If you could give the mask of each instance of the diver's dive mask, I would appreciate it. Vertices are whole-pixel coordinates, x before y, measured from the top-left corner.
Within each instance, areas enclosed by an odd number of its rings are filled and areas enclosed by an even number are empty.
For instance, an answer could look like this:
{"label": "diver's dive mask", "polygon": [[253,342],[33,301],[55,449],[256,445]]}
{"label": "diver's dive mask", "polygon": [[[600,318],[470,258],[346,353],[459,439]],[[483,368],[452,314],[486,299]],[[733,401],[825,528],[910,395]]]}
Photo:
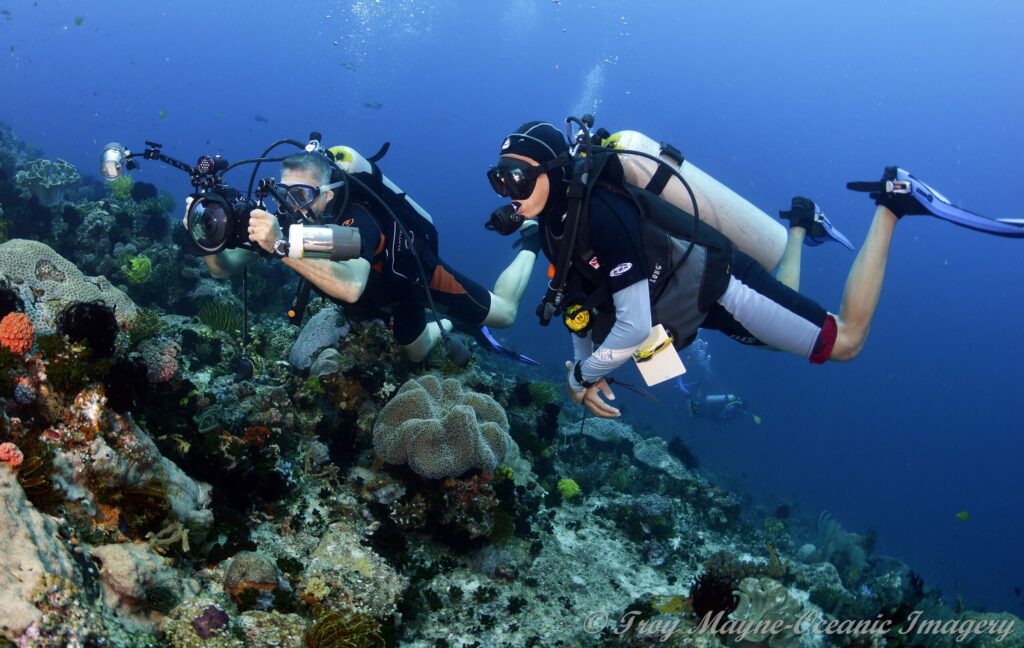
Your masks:
{"label": "diver's dive mask", "polygon": [[491,167],[486,174],[492,189],[500,196],[510,198],[517,201],[525,200],[533,193],[537,178],[548,170],[542,165],[532,165],[525,161],[509,158],[502,158],[497,166]]}

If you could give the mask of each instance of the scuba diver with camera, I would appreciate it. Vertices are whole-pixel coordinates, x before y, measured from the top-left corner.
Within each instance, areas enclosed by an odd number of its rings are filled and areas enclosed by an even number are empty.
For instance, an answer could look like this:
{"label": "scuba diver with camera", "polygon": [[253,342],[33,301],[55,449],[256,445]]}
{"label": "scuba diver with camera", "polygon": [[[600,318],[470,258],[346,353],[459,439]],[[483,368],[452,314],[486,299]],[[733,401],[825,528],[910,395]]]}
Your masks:
{"label": "scuba diver with camera", "polygon": [[904,215],[931,215],[968,228],[1006,237],[1024,238],[1024,220],[988,219],[958,208],[904,170],[889,166],[880,182],[847,184],[851,190],[870,192],[876,204],[872,224],[848,276],[839,313],[834,315],[790,286],[799,282],[798,274],[786,282],[770,274],[788,251],[829,238],[844,243],[811,200],[800,198],[782,216],[793,224],[789,240],[783,227],[684,159],[679,150],[627,131],[613,135],[602,129],[591,135],[593,116],[567,118],[568,136],[548,122],[528,122],[504,138],[497,164],[486,173],[493,191],[513,204],[503,212],[508,219],[539,221],[544,252],[551,262],[549,289],[537,311],[542,326],[558,315],[573,335],[574,361],[566,362],[569,395],[599,417],[617,417],[620,412],[601,398],[614,399],[608,374],[632,358],[649,385],[680,376],[685,370],[676,352],[692,342],[699,328],[716,329],[742,343],[788,351],[816,363],[853,360],[863,347],[879,299],[889,247],[896,224]]}
{"label": "scuba diver with camera", "polygon": [[[299,323],[312,289],[351,312],[387,320],[397,342],[412,361],[421,361],[440,341],[454,364],[464,366],[472,356],[462,341],[449,335],[454,325],[437,311],[457,321],[487,349],[530,364],[536,362],[500,346],[486,327],[508,327],[513,323],[539,247],[537,237],[524,233],[521,250],[499,278],[492,292],[460,274],[439,259],[436,232],[429,214],[384,176],[376,164],[388,146],[368,160],[349,147],[322,148],[319,133],[312,133],[308,145],[289,139],[276,142],[259,158],[229,165],[220,158],[203,157],[194,168],[162,155],[158,145],[147,142],[146,159],[158,159],[191,173],[197,192],[189,196],[183,225],[197,254],[201,254],[213,277],[224,278],[243,272],[243,289],[246,268],[259,258],[277,258],[301,277],[299,288],[288,314],[293,323]],[[250,195],[260,163],[282,162],[281,180],[260,179],[254,201],[223,182],[222,173],[248,161],[258,164],[250,180]],[[104,152],[103,173],[108,178],[116,177],[122,164],[132,168],[132,154],[115,143]],[[305,150],[284,158],[266,158],[273,148],[287,142]]]}

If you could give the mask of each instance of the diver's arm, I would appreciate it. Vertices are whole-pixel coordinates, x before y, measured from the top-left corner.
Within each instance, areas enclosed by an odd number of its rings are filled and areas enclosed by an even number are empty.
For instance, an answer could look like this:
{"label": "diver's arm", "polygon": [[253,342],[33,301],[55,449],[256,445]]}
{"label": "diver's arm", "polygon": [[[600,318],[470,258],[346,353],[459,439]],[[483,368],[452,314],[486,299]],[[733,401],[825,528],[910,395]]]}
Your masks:
{"label": "diver's arm", "polygon": [[648,282],[645,278],[612,294],[616,312],[616,320],[610,332],[599,348],[582,361],[580,368],[583,379],[588,382],[595,382],[626,362],[632,354],[650,335],[652,324]]}
{"label": "diver's arm", "polygon": [[240,272],[259,258],[255,252],[239,249],[228,249],[217,254],[204,256],[203,259],[213,277],[219,279],[227,278]]}
{"label": "diver's arm", "polygon": [[[296,259],[284,257],[284,264],[312,283],[317,289],[332,298],[352,304],[359,299],[365,289],[371,268],[370,263],[362,257],[343,261],[333,261],[318,259]],[[266,251],[271,252],[276,242],[284,238],[277,219],[266,211],[256,209],[251,213],[249,223],[250,239]]]}
{"label": "diver's arm", "polygon": [[357,258],[338,262],[314,259],[295,259],[286,256],[283,260],[284,264],[312,283],[319,290],[330,297],[348,303],[354,303],[361,297],[366,287],[371,267],[368,261],[362,258]]}
{"label": "diver's arm", "polygon": [[588,332],[585,337],[581,337],[575,334],[571,334],[574,353],[574,362],[580,362],[584,360],[593,353],[594,349],[593,342],[591,338],[591,334]]}

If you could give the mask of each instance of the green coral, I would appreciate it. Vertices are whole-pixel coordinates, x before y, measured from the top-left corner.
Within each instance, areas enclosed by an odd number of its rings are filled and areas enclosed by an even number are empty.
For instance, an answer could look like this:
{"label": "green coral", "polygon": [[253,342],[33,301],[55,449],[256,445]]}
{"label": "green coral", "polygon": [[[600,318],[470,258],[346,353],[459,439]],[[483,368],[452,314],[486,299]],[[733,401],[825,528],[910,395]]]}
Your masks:
{"label": "green coral", "polygon": [[139,255],[137,256],[129,256],[126,260],[126,264],[121,267],[122,272],[132,284],[141,284],[147,282],[150,278],[153,270],[151,259],[145,255]]}
{"label": "green coral", "polygon": [[330,611],[322,614],[310,625],[305,634],[305,645],[309,648],[383,648],[386,644],[381,634],[381,627],[372,617],[356,613],[346,613]]}
{"label": "green coral", "polygon": [[200,322],[214,330],[233,334],[242,328],[242,316],[241,309],[231,304],[209,300],[203,300],[197,304],[198,316]]}
{"label": "green coral", "polygon": [[160,331],[162,327],[162,323],[158,314],[154,311],[150,309],[140,309],[132,318],[129,322],[127,331],[131,348],[137,347],[140,343],[157,335]]}
{"label": "green coral", "polygon": [[542,407],[557,400],[559,396],[560,385],[548,382],[530,382],[527,388],[532,404],[537,407]]}
{"label": "green coral", "polygon": [[568,500],[578,495],[582,491],[576,481],[570,478],[563,478],[558,481],[557,487],[564,500]]}
{"label": "green coral", "polygon": [[494,476],[494,483],[500,483],[504,481],[514,481],[514,469],[508,466],[499,466],[496,470]]}
{"label": "green coral", "polygon": [[130,200],[134,182],[130,175],[124,174],[113,180],[109,181],[109,185],[113,198],[122,202]]}

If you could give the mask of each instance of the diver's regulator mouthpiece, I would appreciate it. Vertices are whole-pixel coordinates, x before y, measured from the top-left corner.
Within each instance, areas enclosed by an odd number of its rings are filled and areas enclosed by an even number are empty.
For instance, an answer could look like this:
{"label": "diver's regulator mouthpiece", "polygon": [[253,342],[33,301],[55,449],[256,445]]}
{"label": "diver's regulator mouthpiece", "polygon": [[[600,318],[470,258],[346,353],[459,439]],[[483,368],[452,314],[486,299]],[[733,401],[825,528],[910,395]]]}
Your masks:
{"label": "diver's regulator mouthpiece", "polygon": [[523,224],[525,220],[524,216],[519,213],[517,207],[513,204],[508,204],[494,210],[491,214],[489,220],[485,224],[485,228],[491,231],[495,231],[502,235],[510,235],[517,231]]}

